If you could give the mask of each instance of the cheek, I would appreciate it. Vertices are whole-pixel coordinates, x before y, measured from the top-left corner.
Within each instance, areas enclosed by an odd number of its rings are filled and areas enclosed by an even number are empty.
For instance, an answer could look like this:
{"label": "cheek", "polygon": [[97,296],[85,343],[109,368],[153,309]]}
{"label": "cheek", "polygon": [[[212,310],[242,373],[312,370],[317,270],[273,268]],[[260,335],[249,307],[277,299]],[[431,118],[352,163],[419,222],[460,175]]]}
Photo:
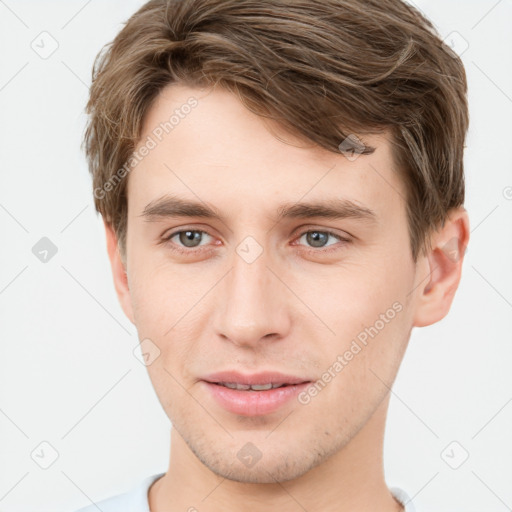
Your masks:
{"label": "cheek", "polygon": [[[368,368],[373,368],[376,374],[380,368],[387,374],[398,365],[406,345],[410,328],[410,316],[408,308],[408,296],[413,278],[412,266],[404,259],[400,263],[389,256],[387,261],[385,257],[381,260],[367,265],[353,266],[349,269],[341,269],[336,274],[336,279],[322,279],[321,286],[309,287],[308,304],[329,329],[322,329],[324,333],[322,347],[324,365],[333,372],[332,366],[337,360],[338,356],[342,356],[343,370],[338,373],[345,373],[345,378],[364,379],[369,378],[375,380]],[[317,324],[319,320],[312,318]]]}
{"label": "cheek", "polygon": [[135,318],[137,327],[143,330],[147,330],[160,337],[170,329],[185,312],[184,306],[189,303],[190,291],[194,289],[194,283],[181,282],[179,272],[172,272],[168,266],[155,264],[151,259],[150,255],[145,259],[142,254],[140,258],[134,257],[131,269],[131,280],[132,284],[130,291]]}
{"label": "cheek", "polygon": [[204,294],[206,285],[199,275],[191,281],[189,273],[185,279],[173,268],[168,265],[151,265],[148,257],[143,266],[133,266],[133,285],[130,291],[131,295],[136,327],[140,341],[147,339],[156,346],[155,350],[159,357],[147,368],[157,390],[159,385],[166,395],[180,390],[172,376],[181,381],[186,374],[194,355],[195,346],[191,341],[198,339],[198,335],[204,327],[202,323],[201,308],[204,304],[200,300]]}

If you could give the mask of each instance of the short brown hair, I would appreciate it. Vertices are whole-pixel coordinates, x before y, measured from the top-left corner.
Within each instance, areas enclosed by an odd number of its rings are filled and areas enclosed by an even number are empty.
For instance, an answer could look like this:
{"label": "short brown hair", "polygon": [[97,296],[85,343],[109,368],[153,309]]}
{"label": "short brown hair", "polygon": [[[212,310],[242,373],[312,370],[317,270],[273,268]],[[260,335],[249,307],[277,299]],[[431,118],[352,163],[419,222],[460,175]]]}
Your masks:
{"label": "short brown hair", "polygon": [[161,90],[172,82],[201,87],[219,85],[236,94],[251,111],[277,121],[291,133],[333,152],[339,152],[339,145],[350,134],[378,133],[390,129],[396,166],[405,186],[411,252],[414,260],[429,247],[428,234],[443,224],[450,210],[464,203],[463,148],[469,121],[465,70],[460,59],[440,38],[430,21],[417,10],[400,0],[209,0],[151,0],[142,6],[128,21],[112,42],[107,44],[96,57],[92,73],[92,84],[86,110],[89,117],[84,138],[85,149],[93,182],[96,209],[115,230],[121,254],[125,255],[127,220],[126,178],[112,186],[112,180],[125,165],[139,141],[145,115]]}

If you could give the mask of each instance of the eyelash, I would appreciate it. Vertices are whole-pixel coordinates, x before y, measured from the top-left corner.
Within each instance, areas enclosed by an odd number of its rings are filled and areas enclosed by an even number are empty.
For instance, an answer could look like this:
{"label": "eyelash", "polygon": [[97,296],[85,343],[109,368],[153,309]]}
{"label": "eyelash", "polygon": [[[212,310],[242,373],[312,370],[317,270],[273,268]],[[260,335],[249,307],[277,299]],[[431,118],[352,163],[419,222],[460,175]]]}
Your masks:
{"label": "eyelash", "polygon": [[[198,248],[184,248],[171,242],[171,239],[175,236],[188,231],[197,232],[211,236],[208,232],[198,229],[183,229],[173,232],[163,238],[162,243],[169,243],[173,250],[183,254],[190,255],[198,252],[202,252],[208,249],[203,246],[198,246]],[[308,233],[323,233],[338,239],[343,246],[351,242],[351,240],[326,229],[321,230],[319,229],[310,229],[302,232],[295,238],[298,240]],[[337,244],[331,244],[335,247],[328,246],[325,248],[308,248],[300,249],[308,252],[321,253],[323,254],[330,253],[334,251],[340,250],[340,247],[336,247]]]}

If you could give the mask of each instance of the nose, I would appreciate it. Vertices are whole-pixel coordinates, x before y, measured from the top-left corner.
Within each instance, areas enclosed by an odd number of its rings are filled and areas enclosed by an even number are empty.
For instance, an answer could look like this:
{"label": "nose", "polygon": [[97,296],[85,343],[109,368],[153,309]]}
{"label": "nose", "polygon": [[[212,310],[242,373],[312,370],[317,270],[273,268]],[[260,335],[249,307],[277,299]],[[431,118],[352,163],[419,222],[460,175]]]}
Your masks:
{"label": "nose", "polygon": [[290,329],[291,322],[286,285],[275,275],[276,271],[268,266],[269,262],[265,250],[255,261],[247,262],[234,251],[231,270],[216,288],[214,322],[215,331],[218,336],[236,345],[255,348],[260,345],[262,341],[275,341],[286,336]]}

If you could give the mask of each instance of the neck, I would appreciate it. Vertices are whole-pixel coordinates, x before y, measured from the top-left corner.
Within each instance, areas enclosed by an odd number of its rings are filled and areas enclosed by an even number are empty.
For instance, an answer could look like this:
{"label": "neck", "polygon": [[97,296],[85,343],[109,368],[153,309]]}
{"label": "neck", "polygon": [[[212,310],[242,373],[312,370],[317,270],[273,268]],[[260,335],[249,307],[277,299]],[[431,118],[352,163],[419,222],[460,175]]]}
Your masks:
{"label": "neck", "polygon": [[324,462],[294,480],[265,484],[243,483],[226,479],[214,473],[202,464],[175,429],[171,429],[171,456],[167,473],[151,486],[148,496],[151,512],[199,511],[204,512],[232,512],[243,510],[254,512],[263,512],[270,508],[284,512],[308,511],[337,512],[368,512],[378,510],[382,512],[398,512],[404,509],[392,496],[385,483],[382,457],[385,422],[389,398],[389,394],[370,419],[348,444]]}

